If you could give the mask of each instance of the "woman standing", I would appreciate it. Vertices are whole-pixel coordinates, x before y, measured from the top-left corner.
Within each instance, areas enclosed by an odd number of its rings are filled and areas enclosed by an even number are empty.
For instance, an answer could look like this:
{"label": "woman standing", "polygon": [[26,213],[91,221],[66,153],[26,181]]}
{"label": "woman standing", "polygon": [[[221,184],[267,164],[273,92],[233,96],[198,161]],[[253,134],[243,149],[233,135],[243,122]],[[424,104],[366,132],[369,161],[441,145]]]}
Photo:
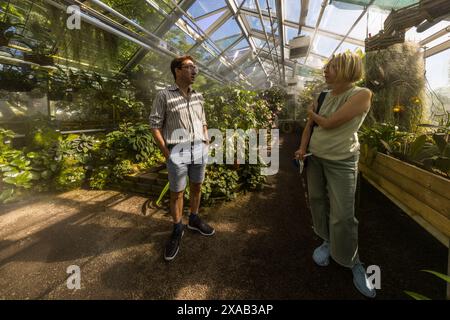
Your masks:
{"label": "woman standing", "polygon": [[[359,145],[357,133],[365,118],[370,108],[372,94],[369,89],[358,87],[353,84],[362,78],[362,61],[358,55],[350,53],[342,53],[332,57],[324,69],[325,81],[331,90],[327,94],[318,115],[315,106],[308,110],[309,119],[303,133],[300,147],[295,153],[296,159],[303,159],[309,143],[309,151],[313,154],[308,159],[307,171],[308,191],[314,229],[315,233],[323,240],[323,244],[314,250],[313,259],[319,266],[328,266],[330,255],[338,264],[352,269],[353,275],[353,283],[362,294],[368,297],[375,297],[376,291],[369,282],[364,268],[361,264],[358,257],[358,221],[355,216],[354,208],[359,156]],[[316,125],[311,136],[312,127]]]}

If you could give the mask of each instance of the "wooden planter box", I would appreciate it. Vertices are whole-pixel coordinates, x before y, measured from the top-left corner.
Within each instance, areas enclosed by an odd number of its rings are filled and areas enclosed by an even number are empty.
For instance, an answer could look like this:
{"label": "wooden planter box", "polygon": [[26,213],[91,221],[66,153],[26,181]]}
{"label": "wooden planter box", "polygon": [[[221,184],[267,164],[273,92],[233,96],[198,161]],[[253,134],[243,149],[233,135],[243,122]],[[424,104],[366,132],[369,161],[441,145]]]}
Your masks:
{"label": "wooden planter box", "polygon": [[[359,169],[364,177],[375,187],[379,190],[424,228],[447,247],[449,247],[450,231],[450,180],[447,179],[397,159],[381,153],[377,153],[374,159],[369,159],[362,156],[359,165]],[[447,286],[447,298],[450,298],[450,286]],[[448,274],[450,274],[450,250],[449,253],[449,266]]]}

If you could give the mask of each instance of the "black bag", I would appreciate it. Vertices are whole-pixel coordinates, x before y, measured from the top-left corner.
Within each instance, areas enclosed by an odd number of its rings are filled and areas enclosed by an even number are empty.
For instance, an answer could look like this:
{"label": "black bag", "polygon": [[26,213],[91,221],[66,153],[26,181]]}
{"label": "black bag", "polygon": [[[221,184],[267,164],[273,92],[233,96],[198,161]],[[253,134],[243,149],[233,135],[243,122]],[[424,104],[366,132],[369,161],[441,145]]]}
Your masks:
{"label": "black bag", "polygon": [[[328,92],[326,91],[322,91],[319,95],[318,100],[318,104],[317,109],[315,112],[318,114]],[[300,163],[300,160],[297,159],[293,159],[293,163],[298,169],[299,167],[300,173],[300,174],[305,170],[303,170],[306,165],[307,157],[305,157],[304,161],[303,159],[303,164]],[[310,139],[312,135],[315,127],[318,124],[314,122],[312,127],[311,130]],[[306,150],[307,149],[308,149],[309,144],[309,140],[308,143]]]}

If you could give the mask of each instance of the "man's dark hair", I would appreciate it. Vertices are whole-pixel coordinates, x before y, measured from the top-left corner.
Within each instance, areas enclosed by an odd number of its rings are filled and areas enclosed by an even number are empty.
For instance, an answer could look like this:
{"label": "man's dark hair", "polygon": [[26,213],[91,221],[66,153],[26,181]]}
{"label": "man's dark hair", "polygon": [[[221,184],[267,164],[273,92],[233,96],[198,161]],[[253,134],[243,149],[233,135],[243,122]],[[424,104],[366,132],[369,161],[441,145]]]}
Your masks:
{"label": "man's dark hair", "polygon": [[176,76],[175,69],[177,68],[181,68],[182,65],[184,61],[189,60],[191,60],[194,64],[195,62],[195,61],[193,57],[189,55],[185,55],[176,58],[172,60],[170,67],[174,78],[176,81]]}

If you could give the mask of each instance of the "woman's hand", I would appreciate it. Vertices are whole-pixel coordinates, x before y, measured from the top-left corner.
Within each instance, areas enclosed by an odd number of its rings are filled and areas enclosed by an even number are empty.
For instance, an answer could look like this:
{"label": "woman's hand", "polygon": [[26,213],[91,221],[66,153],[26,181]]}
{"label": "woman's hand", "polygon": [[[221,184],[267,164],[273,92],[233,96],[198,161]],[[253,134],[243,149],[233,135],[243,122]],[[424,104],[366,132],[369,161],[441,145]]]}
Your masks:
{"label": "woman's hand", "polygon": [[295,158],[295,159],[299,160],[303,160],[306,153],[306,150],[304,148],[300,147],[297,151],[296,150],[294,154]]}

